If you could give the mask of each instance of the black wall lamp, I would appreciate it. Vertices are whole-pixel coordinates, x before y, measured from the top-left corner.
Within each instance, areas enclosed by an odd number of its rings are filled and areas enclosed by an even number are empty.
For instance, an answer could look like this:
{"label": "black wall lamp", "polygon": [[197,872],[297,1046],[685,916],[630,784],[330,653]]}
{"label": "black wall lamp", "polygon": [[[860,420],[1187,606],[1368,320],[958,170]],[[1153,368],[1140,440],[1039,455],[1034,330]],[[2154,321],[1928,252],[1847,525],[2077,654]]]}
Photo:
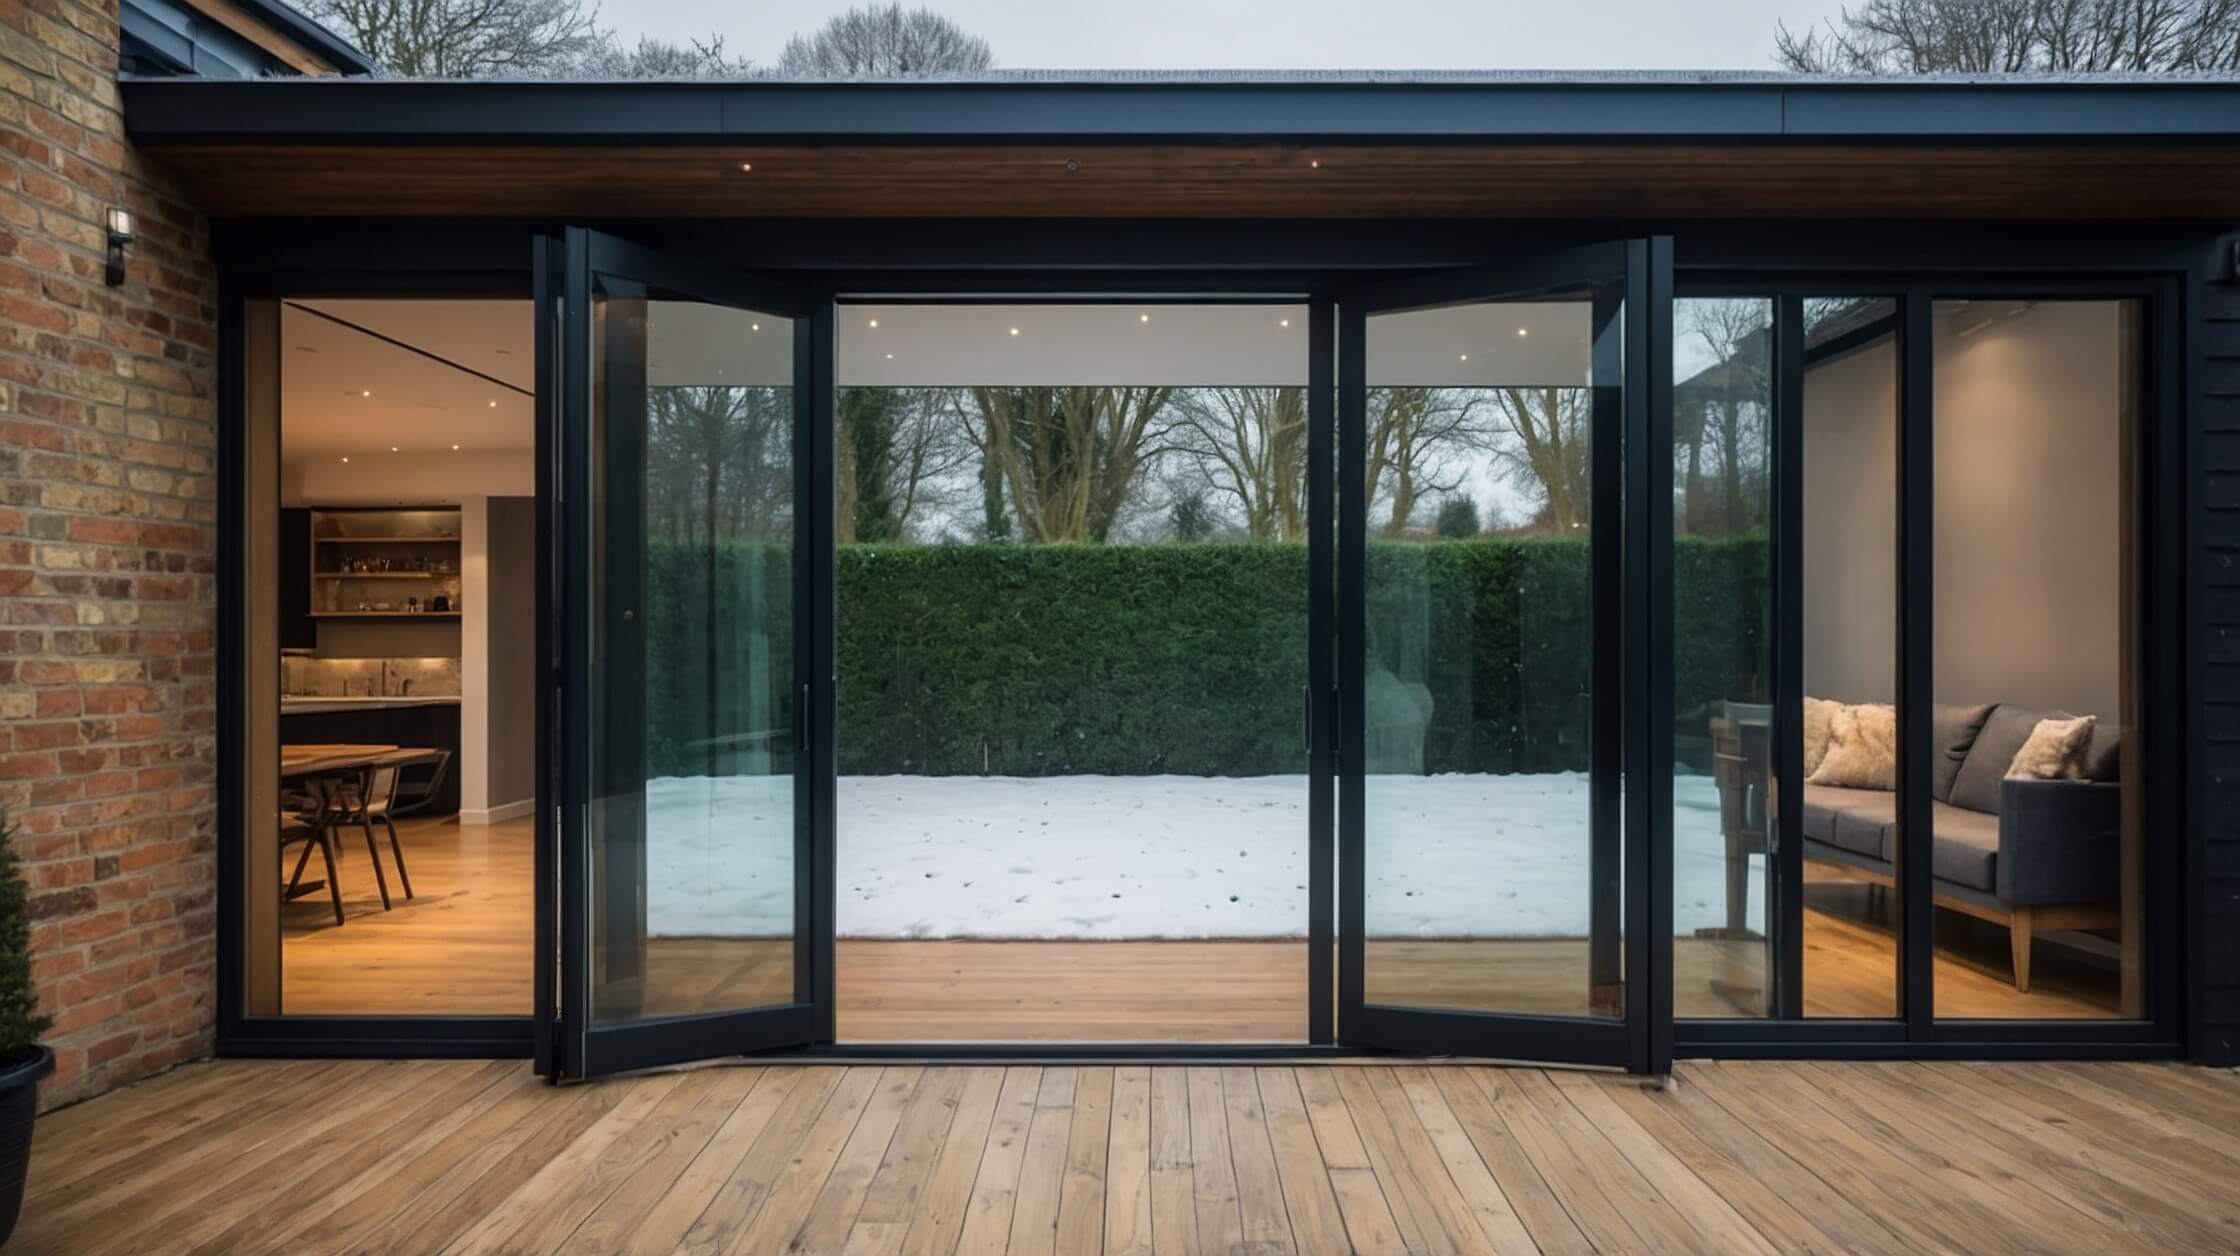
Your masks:
{"label": "black wall lamp", "polygon": [[136,238],[132,212],[124,207],[112,206],[106,211],[107,249],[105,279],[108,286],[120,286],[125,280],[124,248]]}

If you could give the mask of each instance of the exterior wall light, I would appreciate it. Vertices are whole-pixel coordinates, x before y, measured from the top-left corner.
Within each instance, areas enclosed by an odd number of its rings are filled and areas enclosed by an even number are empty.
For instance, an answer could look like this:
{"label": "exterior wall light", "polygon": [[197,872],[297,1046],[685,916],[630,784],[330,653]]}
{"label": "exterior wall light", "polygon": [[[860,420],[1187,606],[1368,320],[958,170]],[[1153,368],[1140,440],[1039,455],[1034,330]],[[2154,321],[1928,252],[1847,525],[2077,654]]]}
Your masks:
{"label": "exterior wall light", "polygon": [[131,211],[119,206],[111,206],[106,212],[107,247],[105,279],[108,286],[120,286],[125,280],[124,248],[136,239],[135,223]]}

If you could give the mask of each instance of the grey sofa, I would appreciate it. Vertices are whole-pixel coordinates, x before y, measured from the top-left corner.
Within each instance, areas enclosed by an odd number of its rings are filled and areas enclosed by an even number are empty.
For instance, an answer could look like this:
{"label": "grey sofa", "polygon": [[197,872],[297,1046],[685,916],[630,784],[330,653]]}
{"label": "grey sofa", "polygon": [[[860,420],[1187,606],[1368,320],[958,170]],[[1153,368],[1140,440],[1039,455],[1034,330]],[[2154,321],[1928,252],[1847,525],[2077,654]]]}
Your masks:
{"label": "grey sofa", "polygon": [[[2008,705],[1939,706],[1933,717],[1936,752],[1932,791],[1932,871],[1936,905],[2009,926],[2016,989],[2029,990],[2032,937],[2037,930],[2110,928],[2121,922],[2115,901],[2120,878],[2121,803],[2119,735],[2112,729],[2098,730],[2087,755],[2086,780],[2008,780],[2004,773],[2038,721],[2052,714]],[[1806,861],[1845,878],[1892,885],[1897,834],[1895,795],[1889,791],[1806,784],[1802,801]]]}

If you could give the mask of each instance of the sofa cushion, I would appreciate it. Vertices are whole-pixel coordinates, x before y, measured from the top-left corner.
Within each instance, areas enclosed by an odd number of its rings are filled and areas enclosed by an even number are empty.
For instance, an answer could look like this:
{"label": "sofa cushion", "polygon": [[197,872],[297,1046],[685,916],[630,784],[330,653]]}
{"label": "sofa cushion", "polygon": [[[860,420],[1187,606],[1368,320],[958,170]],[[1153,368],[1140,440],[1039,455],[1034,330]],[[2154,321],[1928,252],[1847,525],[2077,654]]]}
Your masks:
{"label": "sofa cushion", "polygon": [[1932,871],[1935,879],[1994,893],[1996,886],[1996,861],[1999,845],[2000,820],[1997,816],[1944,803],[1933,803],[1932,808],[1933,845],[1932,850]]}
{"label": "sofa cushion", "polygon": [[1805,837],[1872,858],[1888,859],[1887,835],[1895,815],[1894,795],[1886,791],[1807,784],[1804,791],[1802,821]]}
{"label": "sofa cushion", "polygon": [[1819,767],[1807,778],[1807,783],[1857,788],[1889,790],[1894,787],[1896,768],[1896,724],[1894,708],[1887,704],[1859,704],[1842,707],[1834,717],[1828,749]]}
{"label": "sofa cushion", "polygon": [[1992,703],[1972,706],[1938,703],[1934,707],[1932,717],[1934,753],[1934,774],[1932,780],[1932,797],[1938,802],[1950,802],[1955,781],[1968,754],[1993,710]]}
{"label": "sofa cushion", "polygon": [[2016,755],[2008,772],[2009,779],[2084,780],[2086,757],[2097,719],[2088,715],[2071,719],[2053,718],[2042,720]]}
{"label": "sofa cushion", "polygon": [[2040,721],[2052,714],[2003,704],[1995,707],[1968,751],[1946,801],[1956,806],[1994,815],[1998,812],[2001,785],[2016,755]]}
{"label": "sofa cushion", "polygon": [[2085,779],[2097,782],[2117,782],[2121,780],[2121,731],[2114,725],[2103,721],[2095,726],[2091,743],[2085,754]]}
{"label": "sofa cushion", "polygon": [[1896,823],[1896,804],[1894,794],[1869,791],[1877,794],[1876,801],[1850,804],[1838,813],[1831,844],[1856,853],[1888,861],[1893,858]]}

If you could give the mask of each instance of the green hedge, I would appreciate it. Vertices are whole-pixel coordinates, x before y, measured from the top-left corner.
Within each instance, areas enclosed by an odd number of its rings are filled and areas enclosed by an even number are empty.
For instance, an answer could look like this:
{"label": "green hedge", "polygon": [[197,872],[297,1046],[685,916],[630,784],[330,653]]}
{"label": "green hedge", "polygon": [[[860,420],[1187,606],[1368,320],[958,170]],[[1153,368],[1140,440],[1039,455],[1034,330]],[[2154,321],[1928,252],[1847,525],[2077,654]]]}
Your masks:
{"label": "green hedge", "polygon": [[[1300,699],[1306,676],[1307,555],[1300,544],[1036,545],[849,545],[836,554],[841,771],[848,774],[1119,774],[1256,775],[1304,770]],[[1586,764],[1590,619],[1588,552],[1584,541],[1483,539],[1369,544],[1370,720],[1399,719],[1428,695],[1421,768],[1430,772],[1583,770]],[[678,544],[648,554],[650,766],[655,775],[705,771],[698,743],[776,720],[773,695],[713,695],[705,680],[711,629],[724,675],[747,674],[759,650],[787,650],[786,551],[739,545],[718,551],[716,616],[705,613],[706,549]],[[1760,699],[1766,609],[1763,542],[1682,540],[1675,550],[1676,708],[1684,717],[1721,698]],[[757,622],[778,626],[767,642],[748,631]]]}

